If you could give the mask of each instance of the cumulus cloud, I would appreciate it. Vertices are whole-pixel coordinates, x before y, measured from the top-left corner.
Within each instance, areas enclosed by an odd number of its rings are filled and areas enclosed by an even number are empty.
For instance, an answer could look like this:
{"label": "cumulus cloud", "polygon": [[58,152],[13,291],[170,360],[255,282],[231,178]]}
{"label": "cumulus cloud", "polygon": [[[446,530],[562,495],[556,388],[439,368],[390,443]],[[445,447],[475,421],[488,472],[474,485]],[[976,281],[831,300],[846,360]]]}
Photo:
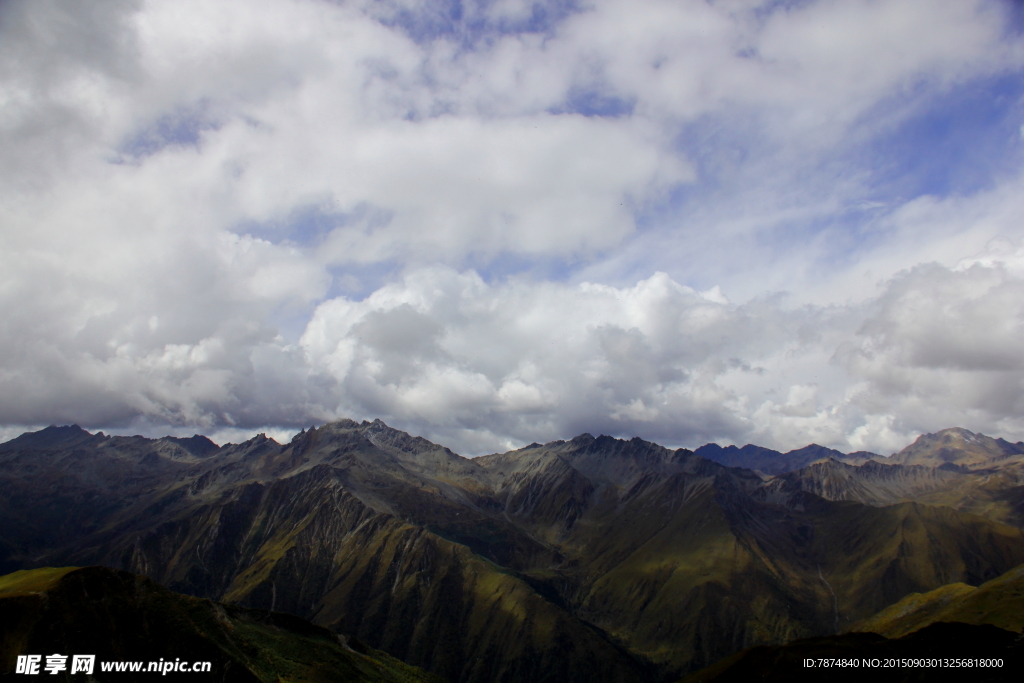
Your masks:
{"label": "cumulus cloud", "polygon": [[[254,430],[279,434],[334,417],[382,418],[471,454],[597,430],[694,446],[706,440],[892,449],[917,432],[956,424],[1022,439],[1020,325],[1021,119],[1013,100],[1024,95],[1024,45],[1009,27],[1005,3],[753,2],[463,2],[452,12],[431,1],[335,2],[300,0],[65,3],[14,1],[0,6],[0,359],[0,431],[55,422],[148,433],[203,431],[232,441]],[[933,157],[920,156],[939,135],[994,152],[970,156],[971,182],[933,181]],[[943,120],[949,97],[996,103],[989,119]],[[914,138],[916,166],[892,142]]]}
{"label": "cumulus cloud", "polygon": [[474,272],[435,267],[418,270],[358,301],[338,297],[319,304],[298,344],[286,344],[281,338],[217,341],[165,346],[161,353],[115,355],[102,363],[52,365],[74,373],[59,383],[67,395],[62,404],[52,394],[53,378],[32,377],[43,391],[33,394],[27,380],[2,408],[22,424],[63,409],[67,418],[100,425],[145,416],[143,427],[197,425],[225,440],[273,424],[297,427],[341,417],[380,418],[473,455],[581,433],[636,434],[669,444],[695,446],[711,440],[792,448],[812,441],[848,449],[896,450],[915,434],[957,423],[1018,439],[1024,430],[1019,417],[1024,394],[1024,352],[1016,342],[1024,325],[1024,275],[1017,266],[984,256],[953,269],[930,263],[902,274],[889,282],[882,296],[865,305],[844,307],[792,307],[779,297],[733,305],[716,292],[700,293],[659,273],[626,289],[588,283],[574,285],[514,280],[492,286]]}
{"label": "cumulus cloud", "polygon": [[1024,274],[1021,249],[1007,251],[1005,243],[997,243],[990,252],[966,261],[951,269],[934,264],[920,265],[894,279],[862,325],[856,340],[843,345],[836,354],[842,363],[866,382],[854,401],[875,413],[897,416],[897,423],[918,429],[935,422],[959,423],[966,420],[989,432],[1020,437],[1024,404],[1024,353],[1019,342],[1024,331]]}

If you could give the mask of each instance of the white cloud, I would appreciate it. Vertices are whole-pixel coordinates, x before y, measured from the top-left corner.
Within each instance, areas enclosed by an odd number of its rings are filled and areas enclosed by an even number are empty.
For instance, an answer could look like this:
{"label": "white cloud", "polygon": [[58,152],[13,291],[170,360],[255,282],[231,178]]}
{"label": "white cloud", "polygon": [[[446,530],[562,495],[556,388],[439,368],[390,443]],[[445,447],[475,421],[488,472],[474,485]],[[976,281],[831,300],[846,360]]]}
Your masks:
{"label": "white cloud", "polygon": [[[792,447],[814,440],[845,447],[886,449],[916,431],[958,424],[1020,438],[1020,227],[1019,120],[1007,129],[1005,169],[969,192],[880,197],[878,164],[864,152],[958,88],[997,77],[1020,78],[1023,44],[1006,32],[999,3],[841,2],[780,3],[599,0],[577,9],[523,2],[467,3],[461,25],[425,2],[331,3],[312,0],[106,3],[7,2],[0,10],[0,368],[0,424],[78,423],[95,428],[202,431],[235,436],[344,417],[384,418],[472,453],[600,429],[690,445],[711,438]],[[363,290],[365,299],[339,297],[339,288]]]}
{"label": "white cloud", "polygon": [[924,424],[971,422],[977,430],[1021,438],[1024,397],[1024,350],[1019,341],[1024,331],[1024,280],[1019,266],[1022,252],[1019,248],[1009,253],[1001,242],[995,254],[973,259],[975,263],[952,269],[932,264],[917,267],[895,278],[865,321],[856,340],[842,346],[836,356],[852,373],[868,381],[855,401],[876,413],[892,415],[896,423],[920,430]]}
{"label": "white cloud", "polygon": [[790,309],[780,300],[735,305],[712,301],[660,274],[627,289],[596,285],[486,285],[474,274],[441,269],[420,271],[358,303],[339,298],[319,306],[302,341],[312,371],[331,378],[337,388],[340,414],[381,415],[449,440],[461,429],[487,430],[518,442],[563,436],[586,429],[621,434],[637,433],[678,444],[698,445],[705,440],[749,441],[789,448],[815,442],[844,448],[888,450],[918,433],[957,423],[1021,439],[1020,406],[1024,398],[1024,351],[1017,342],[1024,326],[1024,281],[998,264],[956,270],[934,264],[916,269],[889,282],[882,297],[863,306]]}
{"label": "white cloud", "polygon": [[[695,446],[712,439],[790,448],[813,441],[846,449],[891,450],[917,433],[955,424],[1012,438],[1024,438],[1019,416],[1024,397],[1024,353],[1018,343],[1024,324],[1024,281],[1000,262],[952,269],[935,264],[919,267],[891,281],[878,300],[846,308],[787,307],[783,299],[760,300],[740,305],[714,300],[658,274],[629,288],[513,281],[489,285],[473,273],[435,267],[414,271],[359,302],[337,297],[318,305],[298,348],[245,330],[228,330],[194,344],[168,344],[148,352],[127,342],[105,358],[60,355],[59,348],[34,349],[24,365],[34,373],[5,371],[5,385],[13,389],[0,407],[12,422],[39,421],[44,415],[96,425],[120,422],[129,432],[140,424],[196,425],[209,433],[268,431],[259,424],[300,425],[344,416],[365,419],[377,417],[473,454],[584,431],[639,435],[671,444]],[[131,332],[138,338],[150,333],[148,324]]]}

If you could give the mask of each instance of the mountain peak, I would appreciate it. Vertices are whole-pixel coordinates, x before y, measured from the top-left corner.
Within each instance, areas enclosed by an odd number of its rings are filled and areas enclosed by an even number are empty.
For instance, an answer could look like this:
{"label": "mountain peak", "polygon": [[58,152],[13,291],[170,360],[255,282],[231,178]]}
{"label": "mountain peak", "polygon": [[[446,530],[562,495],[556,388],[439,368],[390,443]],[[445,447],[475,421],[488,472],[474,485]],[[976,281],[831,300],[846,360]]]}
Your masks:
{"label": "mountain peak", "polygon": [[162,439],[180,446],[193,455],[201,458],[209,455],[221,448],[207,437],[203,435],[196,434],[188,438],[173,437],[169,436]]}
{"label": "mountain peak", "polygon": [[1002,439],[997,439],[959,427],[942,429],[935,434],[923,434],[907,447],[892,456],[894,462],[905,464],[917,464],[937,467],[948,464],[971,468],[983,467],[1015,455],[1024,454],[1024,444],[1012,444]]}
{"label": "mountain peak", "polygon": [[67,447],[94,436],[76,424],[60,426],[52,425],[36,432],[27,432],[10,441],[0,445],[0,451],[30,450],[46,450]]}
{"label": "mountain peak", "polygon": [[960,427],[953,427],[940,430],[934,434],[921,435],[924,437],[940,437],[945,440],[952,440],[957,439],[967,441],[975,441],[979,436],[984,437],[984,435],[975,433]]}

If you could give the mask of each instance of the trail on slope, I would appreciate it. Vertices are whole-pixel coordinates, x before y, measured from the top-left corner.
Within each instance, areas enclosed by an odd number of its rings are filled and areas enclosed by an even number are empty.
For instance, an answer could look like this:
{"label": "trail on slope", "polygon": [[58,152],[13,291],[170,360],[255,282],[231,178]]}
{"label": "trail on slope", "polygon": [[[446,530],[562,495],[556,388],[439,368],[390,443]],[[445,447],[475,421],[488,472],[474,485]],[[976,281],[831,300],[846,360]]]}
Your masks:
{"label": "trail on slope", "polygon": [[838,601],[836,594],[829,583],[824,577],[821,570],[820,563],[818,565],[818,571],[819,577],[825,584],[828,588],[833,598],[834,610],[834,631],[837,635],[839,631],[839,624]]}

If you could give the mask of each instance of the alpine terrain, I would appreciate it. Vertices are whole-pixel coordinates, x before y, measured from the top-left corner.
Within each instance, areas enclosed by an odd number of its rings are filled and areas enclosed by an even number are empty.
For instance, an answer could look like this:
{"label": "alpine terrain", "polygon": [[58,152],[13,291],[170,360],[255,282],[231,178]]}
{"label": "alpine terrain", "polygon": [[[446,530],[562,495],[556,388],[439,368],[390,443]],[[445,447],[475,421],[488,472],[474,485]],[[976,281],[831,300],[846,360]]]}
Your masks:
{"label": "alpine terrain", "polygon": [[262,437],[219,447],[203,437],[153,439],[92,434],[75,426],[52,427],[0,444],[0,573],[44,567],[99,565],[148,577],[167,589],[249,610],[291,614],[456,683],[675,680],[748,648],[840,634],[915,594],[962,594],[1024,564],[1024,446],[956,429],[925,436],[891,458],[868,453],[844,454],[814,445],[785,454],[751,446],[669,450],[651,442],[587,435],[472,459],[382,423],[344,420],[301,432],[287,445]]}

